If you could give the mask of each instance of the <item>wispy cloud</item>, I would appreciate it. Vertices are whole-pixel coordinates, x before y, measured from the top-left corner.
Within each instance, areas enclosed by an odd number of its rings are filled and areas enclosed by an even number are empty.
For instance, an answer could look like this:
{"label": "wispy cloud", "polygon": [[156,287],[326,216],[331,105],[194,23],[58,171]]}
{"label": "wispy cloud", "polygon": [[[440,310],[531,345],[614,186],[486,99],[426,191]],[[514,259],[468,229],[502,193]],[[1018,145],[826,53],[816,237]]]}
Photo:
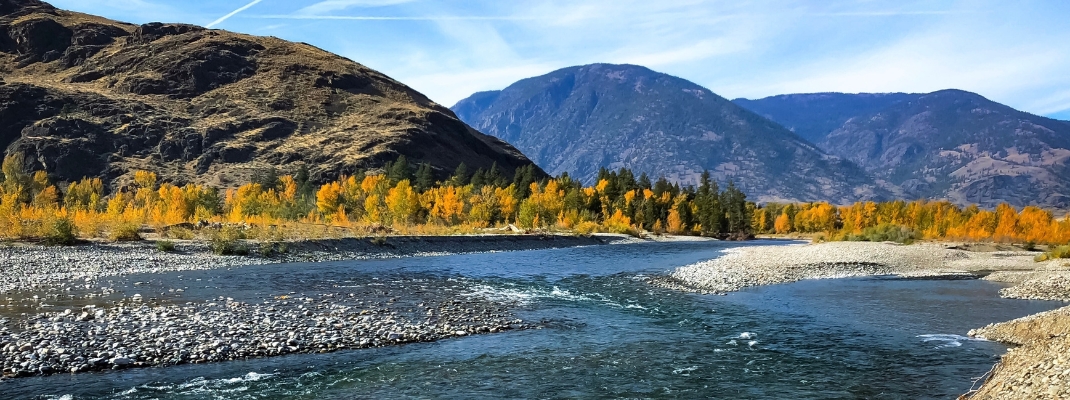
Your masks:
{"label": "wispy cloud", "polygon": [[254,0],[249,3],[229,13],[206,25],[207,28],[211,28],[244,11],[250,8],[263,1],[264,0]]}
{"label": "wispy cloud", "polygon": [[336,11],[344,10],[349,8],[360,7],[379,7],[390,6],[408,3],[415,0],[326,0],[311,5],[298,10],[295,14],[312,15],[318,15]]}
{"label": "wispy cloud", "polygon": [[317,20],[360,21],[447,21],[451,20],[460,21],[466,20],[477,21],[506,21],[529,20],[536,19],[532,17],[506,16],[451,16],[447,15],[437,16],[355,16],[333,15],[309,15],[291,14],[289,15],[255,15],[249,16],[250,18],[269,19]]}
{"label": "wispy cloud", "polygon": [[[212,20],[211,26],[278,36],[290,40],[313,43],[395,77],[443,104],[453,103],[474,91],[501,88],[517,80],[573,65],[608,62],[640,64],[693,81],[727,97],[757,97],[792,92],[821,91],[927,91],[953,87],[977,92],[994,100],[1035,113],[1070,117],[1070,54],[1064,50],[1070,38],[1070,28],[1062,17],[1070,13],[1070,2],[1009,2],[994,0],[858,0],[831,2],[788,0],[672,0],[548,0],[526,1],[476,0],[312,0],[283,1],[219,0],[48,0],[57,6],[139,23],[155,21],[193,22]],[[246,4],[228,14],[232,2]]]}
{"label": "wispy cloud", "polygon": [[812,16],[843,17],[886,17],[909,16],[937,16],[961,14],[973,13],[976,11],[960,10],[939,10],[935,11],[874,11],[852,12],[811,13],[805,15]]}

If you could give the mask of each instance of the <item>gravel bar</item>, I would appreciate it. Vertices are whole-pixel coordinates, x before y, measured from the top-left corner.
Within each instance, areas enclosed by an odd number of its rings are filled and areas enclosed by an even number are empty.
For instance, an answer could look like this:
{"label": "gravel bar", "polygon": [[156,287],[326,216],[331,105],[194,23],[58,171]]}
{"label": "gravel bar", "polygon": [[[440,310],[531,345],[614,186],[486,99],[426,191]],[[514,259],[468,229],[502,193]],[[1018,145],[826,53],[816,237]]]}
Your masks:
{"label": "gravel bar", "polygon": [[722,294],[749,287],[792,282],[801,280],[883,275],[920,278],[926,277],[965,278],[983,277],[992,281],[1017,284],[1001,291],[1002,297],[1027,299],[1070,301],[1070,266],[1064,261],[1033,262],[1035,252],[1015,251],[976,252],[959,249],[955,244],[939,243],[924,243],[909,245],[863,242],[830,242],[832,243],[744,247],[727,250],[723,257],[678,268],[666,276],[652,279],[654,284],[666,287],[703,293]]}
{"label": "gravel bar", "polygon": [[[300,262],[313,262],[443,255],[495,251],[512,251],[622,243],[631,242],[635,239],[621,235],[574,236],[563,235],[476,235],[470,236],[402,236],[386,237],[384,243],[376,244],[372,239],[333,239],[286,242],[287,252],[266,257],[254,256],[220,256],[211,253],[206,243],[193,241],[177,241],[175,252],[160,252],[152,242],[118,243],[94,243],[65,247],[49,247],[20,243],[0,245],[0,294],[18,290],[31,290],[41,286],[67,282],[90,282],[104,277],[146,273],[215,269],[242,266]],[[247,246],[255,252],[256,243],[249,242]]]}
{"label": "gravel bar", "polygon": [[[115,304],[15,315],[0,320],[0,369],[5,378],[191,363],[199,363],[392,345],[536,327],[510,315],[506,304],[459,293],[451,288],[422,288],[414,291],[401,284],[390,291],[399,294],[383,298],[383,287],[314,294],[287,293],[250,303],[224,298],[178,304],[159,303],[136,294]],[[474,235],[422,237],[390,236],[383,238],[313,240],[285,243],[288,252],[268,257],[248,256],[220,256],[212,254],[204,242],[178,241],[175,252],[159,252],[153,243],[95,243],[66,247],[51,247],[14,243],[0,245],[0,293],[9,297],[81,286],[88,288],[101,287],[107,295],[109,278],[134,274],[215,269],[264,264],[386,258],[554,248],[636,242],[641,240],[622,235],[569,236],[565,235]],[[254,250],[257,243],[247,243]]]}
{"label": "gravel bar", "polygon": [[41,314],[0,328],[0,365],[5,378],[153,366],[224,361],[303,353],[315,353],[437,340],[445,338],[529,328],[533,327],[510,315],[503,306],[471,297],[446,297],[441,301],[400,308],[386,303],[367,304],[351,294],[330,293],[294,299],[278,299],[257,304],[244,303],[222,298],[217,301],[156,306],[129,303],[106,309],[89,308]]}

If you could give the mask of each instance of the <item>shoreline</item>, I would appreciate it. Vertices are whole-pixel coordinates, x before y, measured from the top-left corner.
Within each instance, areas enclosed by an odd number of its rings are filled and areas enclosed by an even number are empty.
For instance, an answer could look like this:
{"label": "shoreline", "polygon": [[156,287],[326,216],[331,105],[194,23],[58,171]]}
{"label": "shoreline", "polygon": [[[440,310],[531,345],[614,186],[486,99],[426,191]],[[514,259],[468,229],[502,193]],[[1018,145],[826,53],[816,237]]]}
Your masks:
{"label": "shoreline", "polygon": [[[222,361],[385,346],[540,327],[516,318],[504,305],[459,294],[449,290],[427,289],[416,295],[394,297],[377,285],[375,289],[340,287],[325,293],[284,295],[258,302],[243,302],[223,297],[204,301],[162,304],[136,295],[104,307],[90,305],[80,308],[34,313],[0,319],[0,371],[5,378]],[[640,239],[625,235],[601,234],[589,236],[545,235],[390,236],[379,238],[349,238],[286,242],[287,251],[270,257],[213,255],[205,241],[177,241],[174,253],[157,250],[153,242],[119,243],[91,243],[63,248],[21,243],[0,244],[0,293],[9,297],[52,290],[61,293],[80,286],[99,292],[88,297],[109,295],[110,278],[134,274],[205,270],[273,264],[429,256],[668,241],[690,241],[707,239],[671,236]]]}
{"label": "shoreline", "polygon": [[[0,293],[34,290],[41,287],[64,282],[81,281],[92,282],[105,277],[145,273],[157,273],[291,263],[377,259],[506,251],[515,251],[658,241],[638,239],[625,235],[600,234],[589,236],[549,235],[468,235],[446,236],[386,236],[381,239],[364,238],[317,239],[281,242],[286,248],[286,252],[277,252],[267,256],[253,255],[219,255],[212,253],[206,241],[194,240],[174,241],[176,250],[167,252],[158,250],[152,241],[116,243],[110,242],[92,242],[71,246],[47,246],[25,243],[0,243],[0,265],[4,266],[4,273],[0,275]],[[257,244],[249,240],[246,244]]]}
{"label": "shoreline", "polygon": [[[1033,261],[1034,253],[1022,251],[969,251],[951,243],[922,243],[910,245],[861,242],[830,242],[818,244],[743,247],[730,250],[722,257],[678,268],[666,276],[651,279],[651,284],[672,289],[708,294],[724,294],[750,287],[793,282],[808,279],[827,279],[881,275],[891,275],[906,278],[970,277],[1012,285],[1000,290],[1000,297],[1033,300],[1070,301],[1070,260]],[[1002,356],[980,388],[963,395],[959,399],[1062,398],[1070,396],[1070,305],[1058,309],[969,331],[967,335],[1015,346]]]}

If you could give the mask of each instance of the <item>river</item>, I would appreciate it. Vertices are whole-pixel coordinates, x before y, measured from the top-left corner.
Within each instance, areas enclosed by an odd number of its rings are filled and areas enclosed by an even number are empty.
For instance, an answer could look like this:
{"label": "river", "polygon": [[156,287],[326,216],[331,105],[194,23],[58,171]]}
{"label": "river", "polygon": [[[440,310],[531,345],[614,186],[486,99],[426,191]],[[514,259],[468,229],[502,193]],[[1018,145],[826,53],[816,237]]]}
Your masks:
{"label": "river", "polygon": [[750,243],[698,242],[652,243],[379,260],[276,265],[134,276],[113,279],[112,300],[140,293],[162,302],[201,301],[226,296],[245,302],[351,286],[400,302],[417,302],[428,296],[480,296],[505,303],[516,315],[540,328],[381,348],[216,363],[5,380],[0,385],[5,398],[138,399],[561,398],[877,398],[898,399],[953,398],[971,388],[974,379],[988,371],[1007,347],[962,336],[970,329],[1059,307],[1064,303],[999,299],[999,285],[979,280],[911,280],[882,277],[808,281],[750,289],[724,296],[681,293],[648,285],[643,278],[716,256],[729,247],[771,243],[759,241]]}

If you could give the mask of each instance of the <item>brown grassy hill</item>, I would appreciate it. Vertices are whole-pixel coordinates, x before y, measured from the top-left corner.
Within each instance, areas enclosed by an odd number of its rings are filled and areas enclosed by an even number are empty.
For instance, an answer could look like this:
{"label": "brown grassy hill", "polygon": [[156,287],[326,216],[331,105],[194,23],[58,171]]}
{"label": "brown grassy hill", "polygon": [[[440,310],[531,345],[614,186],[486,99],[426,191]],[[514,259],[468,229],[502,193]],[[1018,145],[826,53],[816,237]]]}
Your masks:
{"label": "brown grassy hill", "polygon": [[0,149],[23,152],[32,168],[43,168],[62,181],[98,175],[115,184],[123,184],[135,168],[156,171],[164,180],[231,186],[245,181],[252,172],[274,166],[287,173],[307,164],[314,180],[321,181],[362,169],[377,168],[403,154],[413,163],[428,162],[443,176],[462,162],[472,169],[498,164],[507,173],[532,162],[509,144],[471,129],[451,112],[412,89],[376,71],[310,45],[179,24],[132,25],[59,9],[35,0],[0,0]]}

